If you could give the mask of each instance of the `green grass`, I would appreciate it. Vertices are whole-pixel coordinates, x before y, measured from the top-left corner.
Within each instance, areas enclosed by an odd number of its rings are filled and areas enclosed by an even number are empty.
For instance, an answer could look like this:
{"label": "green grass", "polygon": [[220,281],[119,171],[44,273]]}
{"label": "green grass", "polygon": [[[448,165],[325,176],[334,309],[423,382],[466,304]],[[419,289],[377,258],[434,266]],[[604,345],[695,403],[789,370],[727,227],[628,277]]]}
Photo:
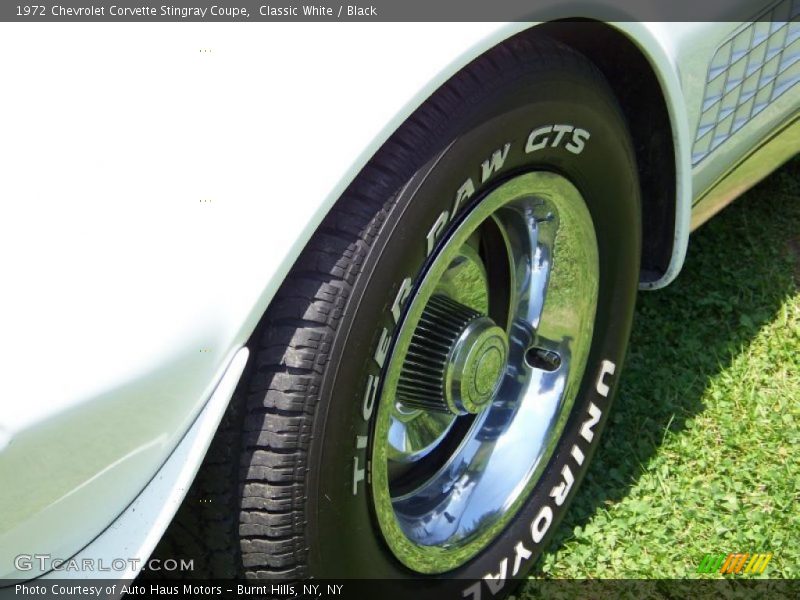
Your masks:
{"label": "green grass", "polygon": [[640,294],[624,373],[611,418],[589,472],[557,534],[533,576],[548,578],[651,578],[720,577],[694,573],[704,553],[773,552],[774,556],[763,577],[800,578],[800,162],[797,158],[710,221],[692,236],[685,268],[675,283],[665,290]]}

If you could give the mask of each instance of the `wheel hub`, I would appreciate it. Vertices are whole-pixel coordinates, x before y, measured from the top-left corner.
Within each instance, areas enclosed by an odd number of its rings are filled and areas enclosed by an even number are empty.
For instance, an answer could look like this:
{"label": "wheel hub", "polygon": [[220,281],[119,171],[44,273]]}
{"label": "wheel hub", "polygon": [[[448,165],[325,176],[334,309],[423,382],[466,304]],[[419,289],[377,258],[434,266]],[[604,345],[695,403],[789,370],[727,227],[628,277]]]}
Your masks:
{"label": "wheel hub", "polygon": [[455,415],[478,414],[489,405],[502,379],[508,355],[508,341],[505,331],[496,325],[492,319],[442,294],[436,294],[431,297],[421,318],[411,342],[398,383],[398,400],[407,407],[449,413]]}

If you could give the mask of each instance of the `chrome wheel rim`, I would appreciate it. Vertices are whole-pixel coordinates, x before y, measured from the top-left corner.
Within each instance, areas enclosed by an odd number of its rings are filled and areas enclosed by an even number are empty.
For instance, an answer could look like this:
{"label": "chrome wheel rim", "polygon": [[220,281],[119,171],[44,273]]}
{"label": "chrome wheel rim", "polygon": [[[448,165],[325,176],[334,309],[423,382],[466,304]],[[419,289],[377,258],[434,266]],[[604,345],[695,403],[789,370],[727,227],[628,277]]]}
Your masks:
{"label": "chrome wheel rim", "polygon": [[372,446],[372,493],[380,528],[390,549],[403,564],[420,573],[437,574],[459,567],[490,544],[504,529],[529,496],[550,457],[568,418],[584,373],[591,342],[597,302],[599,271],[597,244],[591,217],[578,190],[564,177],[547,171],[519,175],[493,190],[470,210],[450,235],[439,244],[398,328],[380,395]]}

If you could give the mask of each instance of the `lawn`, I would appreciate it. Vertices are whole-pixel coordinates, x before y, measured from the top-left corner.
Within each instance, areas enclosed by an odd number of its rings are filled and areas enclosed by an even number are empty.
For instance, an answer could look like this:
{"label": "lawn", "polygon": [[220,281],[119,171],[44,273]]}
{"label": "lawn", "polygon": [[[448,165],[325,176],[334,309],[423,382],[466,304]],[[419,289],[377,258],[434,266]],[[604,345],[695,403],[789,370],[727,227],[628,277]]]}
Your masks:
{"label": "lawn", "polygon": [[[769,552],[775,554],[762,577],[800,578],[800,295],[800,159],[793,160],[693,234],[685,267],[675,283],[663,291],[640,293],[624,374],[611,418],[589,472],[555,538],[532,576],[548,578],[653,578],[720,577],[695,573],[704,553]],[[533,595],[531,585],[518,591],[520,597]]]}

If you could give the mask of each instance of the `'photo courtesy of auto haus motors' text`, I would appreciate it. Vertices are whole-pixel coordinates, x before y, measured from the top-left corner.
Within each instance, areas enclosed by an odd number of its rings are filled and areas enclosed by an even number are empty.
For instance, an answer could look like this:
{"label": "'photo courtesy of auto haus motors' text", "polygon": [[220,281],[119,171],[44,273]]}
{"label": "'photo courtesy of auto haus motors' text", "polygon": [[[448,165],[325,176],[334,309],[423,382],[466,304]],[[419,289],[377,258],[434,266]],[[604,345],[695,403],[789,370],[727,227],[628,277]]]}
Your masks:
{"label": "'photo courtesy of auto haus motors' text", "polygon": [[37,0],[36,4],[0,3],[0,252],[4,285],[0,300],[0,599],[163,597],[467,600],[745,598],[800,598],[800,44],[800,0],[650,0],[356,1],[262,1]]}

